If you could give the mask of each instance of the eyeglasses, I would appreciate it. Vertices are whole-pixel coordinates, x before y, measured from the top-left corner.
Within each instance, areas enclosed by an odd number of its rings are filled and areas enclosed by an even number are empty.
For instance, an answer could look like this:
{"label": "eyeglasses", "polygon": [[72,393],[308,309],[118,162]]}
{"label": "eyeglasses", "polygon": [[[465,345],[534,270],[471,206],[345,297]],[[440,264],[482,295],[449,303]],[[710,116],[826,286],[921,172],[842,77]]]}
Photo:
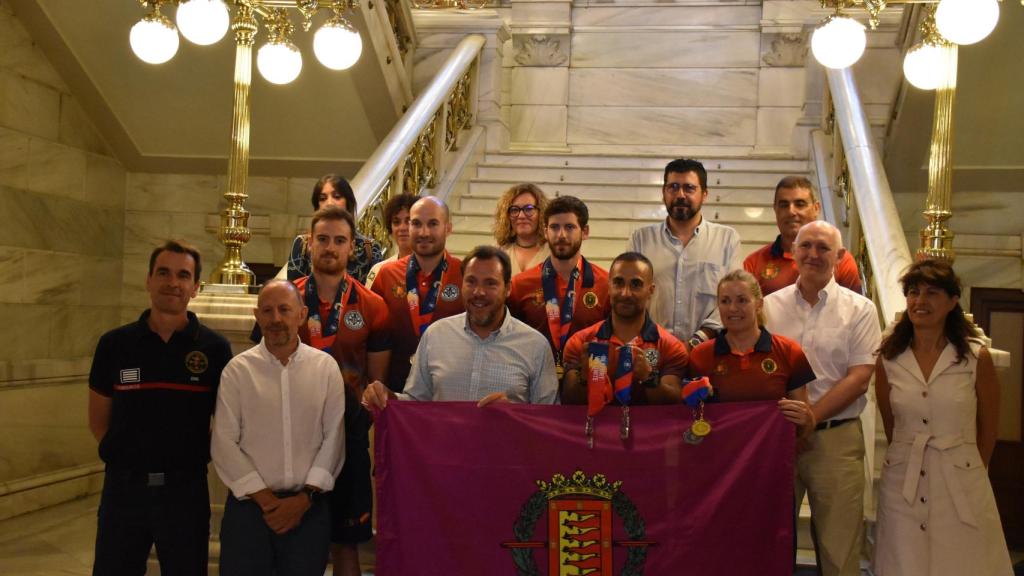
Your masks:
{"label": "eyeglasses", "polygon": [[664,190],[670,191],[674,194],[678,194],[681,190],[691,194],[696,192],[701,189],[696,185],[687,183],[685,184],[681,184],[677,182],[672,182],[664,185]]}
{"label": "eyeglasses", "polygon": [[508,211],[508,215],[513,218],[517,218],[521,213],[527,217],[532,217],[536,213],[537,209],[536,205],[530,204],[522,206],[513,206],[509,207]]}

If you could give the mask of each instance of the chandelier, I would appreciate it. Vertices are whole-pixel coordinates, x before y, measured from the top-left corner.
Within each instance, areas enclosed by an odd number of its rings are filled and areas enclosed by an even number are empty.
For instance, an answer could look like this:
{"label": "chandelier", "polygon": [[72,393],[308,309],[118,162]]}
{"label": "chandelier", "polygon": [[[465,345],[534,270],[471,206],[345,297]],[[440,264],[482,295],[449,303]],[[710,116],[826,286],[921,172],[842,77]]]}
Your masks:
{"label": "chandelier", "polygon": [[[357,8],[357,0],[231,0],[232,4],[259,17],[267,31],[267,41],[258,49],[256,63],[260,74],[269,82],[276,84],[287,84],[296,78],[301,71],[303,63],[302,53],[291,40],[295,28],[287,9],[296,9],[300,14],[302,31],[310,31],[313,16],[322,9],[331,11],[331,15],[315,33],[313,39],[313,52],[319,62],[331,70],[344,70],[352,66],[359,58],[362,50],[362,42],[359,34],[345,16],[345,12]],[[137,0],[148,12],[130,31],[130,42],[133,52],[143,61],[152,64],[160,64],[168,61],[176,54],[179,44],[179,33],[187,40],[198,45],[211,45],[224,37],[230,25],[230,10],[225,0]],[[161,12],[164,5],[175,5],[177,25]]]}

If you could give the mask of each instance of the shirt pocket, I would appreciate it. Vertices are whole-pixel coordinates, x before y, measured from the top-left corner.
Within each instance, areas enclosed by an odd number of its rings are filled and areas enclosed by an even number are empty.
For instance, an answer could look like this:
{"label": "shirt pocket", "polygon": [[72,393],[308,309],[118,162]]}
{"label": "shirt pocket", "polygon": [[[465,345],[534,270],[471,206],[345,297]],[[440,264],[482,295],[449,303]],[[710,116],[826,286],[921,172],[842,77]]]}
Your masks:
{"label": "shirt pocket", "polygon": [[697,293],[702,296],[717,299],[717,295],[718,281],[724,273],[723,266],[712,262],[698,262],[695,283],[695,288]]}

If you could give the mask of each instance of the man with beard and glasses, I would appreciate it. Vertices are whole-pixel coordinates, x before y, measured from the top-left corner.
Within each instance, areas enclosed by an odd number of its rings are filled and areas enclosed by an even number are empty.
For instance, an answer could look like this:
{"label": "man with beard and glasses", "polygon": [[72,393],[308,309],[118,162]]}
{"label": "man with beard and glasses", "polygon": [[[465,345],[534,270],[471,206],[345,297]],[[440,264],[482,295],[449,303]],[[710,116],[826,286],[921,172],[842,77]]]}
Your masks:
{"label": "man with beard and glasses", "polygon": [[564,404],[597,404],[601,406],[615,400],[621,404],[674,404],[680,402],[682,377],[686,374],[688,359],[686,346],[666,330],[654,322],[648,313],[647,306],[655,292],[654,269],[649,259],[640,253],[626,252],[616,257],[611,264],[609,289],[611,312],[607,319],[573,335],[566,344],[564,355],[566,373],[563,381],[562,400]]}
{"label": "man with beard and glasses", "polygon": [[200,323],[187,306],[197,293],[201,271],[200,252],[185,243],[169,241],[152,251],[146,285],[151,305],[138,320],[104,334],[97,345],[89,378],[88,418],[90,430],[99,443],[99,455],[106,467],[98,514],[93,575],[143,575],[150,550],[155,543],[161,574],[194,576],[207,574],[210,508],[207,484],[207,465],[210,459],[210,424],[222,371],[232,356],[229,341]]}
{"label": "man with beard and glasses", "polygon": [[308,316],[302,293],[290,281],[272,280],[261,288],[254,313],[263,335],[261,343],[236,356],[225,368],[217,398],[211,452],[218,475],[229,489],[221,529],[220,575],[245,576],[256,574],[276,574],[294,576],[322,576],[326,567],[331,534],[330,511],[322,493],[332,490],[345,458],[343,415],[345,410],[344,384],[338,364],[330,355],[302,343],[297,334]]}
{"label": "man with beard and glasses", "polygon": [[549,202],[543,214],[543,227],[551,255],[544,262],[513,277],[508,307],[512,315],[526,323],[546,337],[550,342],[559,379],[563,377],[562,352],[567,341],[573,334],[602,320],[608,313],[608,272],[585,259],[580,252],[582,244],[589,234],[589,210],[582,201],[572,196],[560,196]]}
{"label": "man with beard and glasses", "polygon": [[[796,235],[802,226],[819,218],[821,205],[815,196],[813,185],[807,178],[800,176],[785,176],[776,186],[773,204],[779,234],[774,242],[759,249],[747,256],[743,263],[743,268],[755,276],[764,297],[795,282],[798,275],[797,265],[792,253]],[[862,293],[862,284],[857,264],[849,251],[845,251],[836,264],[835,277],[838,284],[857,293]]]}
{"label": "man with beard and glasses", "polygon": [[414,365],[404,393],[396,394],[379,383],[372,383],[364,393],[363,404],[379,409],[385,408],[389,400],[448,401],[477,401],[480,406],[496,401],[508,401],[539,404],[551,404],[557,402],[557,382],[550,347],[544,337],[524,323],[512,317],[505,305],[511,286],[511,262],[507,254],[494,246],[478,246],[464,260],[462,292],[466,313],[436,321],[421,338]]}
{"label": "man with beard and glasses", "polygon": [[669,214],[664,222],[635,230],[626,250],[645,254],[653,263],[658,290],[650,313],[654,320],[692,348],[716,335],[721,326],[716,307],[718,280],[728,272],[741,267],[740,240],[735,229],[704,220],[700,210],[708,195],[706,170],[699,161],[688,159],[676,159],[667,164],[664,172],[663,201]]}
{"label": "man with beard and glasses", "polygon": [[363,286],[347,272],[348,260],[354,246],[355,222],[350,212],[338,206],[330,206],[317,211],[312,218],[309,246],[313,274],[294,281],[301,293],[308,311],[306,322],[299,327],[301,342],[330,353],[338,363],[344,378],[346,402],[345,423],[345,464],[330,495],[333,572],[336,576],[360,576],[358,544],[371,539],[372,494],[368,435],[371,422],[369,414],[358,402],[368,381],[385,381],[391,348],[388,308],[382,298]]}
{"label": "man with beard and glasses", "polygon": [[410,365],[422,335],[433,322],[463,312],[464,308],[459,288],[462,283],[462,262],[448,253],[445,246],[452,229],[447,205],[439,198],[428,196],[415,201],[410,210],[410,234],[412,241],[412,254],[384,265],[373,282],[372,291],[383,298],[388,307],[392,328],[392,348],[388,371],[387,387],[394,392],[402,392],[410,371]]}

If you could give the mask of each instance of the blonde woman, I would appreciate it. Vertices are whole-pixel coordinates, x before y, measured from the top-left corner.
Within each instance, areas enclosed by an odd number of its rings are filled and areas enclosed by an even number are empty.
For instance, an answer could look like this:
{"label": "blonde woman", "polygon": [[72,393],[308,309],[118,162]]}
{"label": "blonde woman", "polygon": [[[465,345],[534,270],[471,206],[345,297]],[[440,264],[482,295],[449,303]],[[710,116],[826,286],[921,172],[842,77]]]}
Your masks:
{"label": "blonde woman", "polygon": [[549,251],[544,233],[540,224],[542,214],[547,204],[547,198],[540,188],[533,184],[525,183],[512,186],[503,195],[497,204],[493,233],[498,246],[509,255],[513,265],[513,275],[540,264],[549,256]]}

